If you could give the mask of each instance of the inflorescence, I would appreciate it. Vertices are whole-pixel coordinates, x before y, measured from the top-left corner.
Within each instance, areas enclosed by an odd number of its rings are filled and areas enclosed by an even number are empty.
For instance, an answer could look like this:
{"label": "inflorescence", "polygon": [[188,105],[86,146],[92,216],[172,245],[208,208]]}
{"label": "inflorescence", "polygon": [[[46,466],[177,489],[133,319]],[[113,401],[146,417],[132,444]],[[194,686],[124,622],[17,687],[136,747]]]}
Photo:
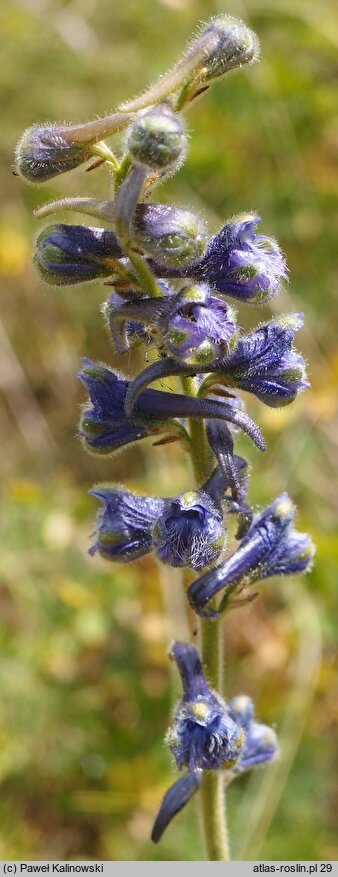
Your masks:
{"label": "inflorescence", "polygon": [[[189,454],[192,448],[187,422],[196,419],[204,424],[207,453],[214,460],[204,484],[172,498],[139,496],[121,486],[105,482],[89,492],[100,504],[90,554],[100,553],[108,561],[130,562],[153,551],[164,565],[186,567],[198,572],[186,595],[195,614],[212,619],[224,612],[239,594],[250,594],[250,585],[272,576],[305,572],[310,568],[314,551],[310,537],[293,529],[294,507],[286,492],[255,515],[247,497],[247,462],[233,451],[236,432],[240,429],[264,452],[264,439],[237,392],[244,390],[272,408],[290,404],[308,385],[304,360],[293,346],[294,335],[303,326],[301,313],[276,316],[245,335],[238,326],[234,301],[259,304],[270,300],[287,276],[286,261],[276,240],[256,230],[261,218],[252,212],[230,217],[216,234],[210,236],[204,222],[190,210],[149,201],[156,184],[179,169],[188,151],[183,113],[193,100],[230,69],[258,60],[258,38],[242,21],[221,14],[205,25],[174,68],[141,96],[119,107],[112,115],[78,125],[34,125],[24,133],[16,149],[16,166],[21,177],[36,185],[91,161],[108,167],[114,179],[114,198],[106,201],[83,197],[51,202],[35,212],[40,218],[71,209],[100,221],[104,226],[49,224],[38,235],[33,263],[44,281],[53,287],[102,280],[111,290],[102,312],[115,352],[122,354],[134,346],[150,344],[158,350],[159,358],[133,379],[124,377],[106,365],[84,359],[79,377],[87,391],[78,433],[87,451],[109,456],[119,448],[152,435],[158,445],[177,439]],[[270,761],[278,753],[275,731],[255,720],[251,699],[241,694],[228,703],[208,686],[196,647],[176,641],[169,652],[180,674],[183,691],[165,739],[178,770],[184,772],[164,796],[151,836],[156,843],[171,820],[199,789],[203,771],[222,771],[227,784],[245,771]],[[149,389],[150,383],[167,376],[177,376],[194,388],[190,394]],[[118,160],[104,139],[124,130],[124,154]],[[228,554],[228,516],[238,516],[237,549]]]}

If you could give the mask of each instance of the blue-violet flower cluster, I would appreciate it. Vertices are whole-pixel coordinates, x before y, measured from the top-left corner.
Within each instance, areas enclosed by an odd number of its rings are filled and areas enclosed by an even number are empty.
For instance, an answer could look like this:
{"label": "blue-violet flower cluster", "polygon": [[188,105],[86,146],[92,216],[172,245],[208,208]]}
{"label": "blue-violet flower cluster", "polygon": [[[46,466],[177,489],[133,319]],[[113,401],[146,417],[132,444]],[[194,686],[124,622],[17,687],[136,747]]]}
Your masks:
{"label": "blue-violet flower cluster", "polygon": [[[190,643],[174,642],[169,653],[180,675],[183,691],[165,738],[176,768],[182,773],[165,794],[153,826],[152,841],[157,842],[170,822],[198,790],[203,796],[211,775],[219,790],[242,773],[272,760],[279,753],[275,731],[255,719],[252,700],[243,694],[225,702],[219,687],[218,658],[212,664],[210,644],[221,628],[212,621],[230,608],[250,599],[250,585],[274,576],[304,573],[310,568],[315,550],[309,536],[294,529],[295,507],[285,492],[262,510],[253,512],[248,496],[248,463],[235,450],[239,430],[263,453],[265,438],[247,411],[243,391],[271,408],[288,405],[309,386],[303,356],[294,348],[294,336],[303,324],[302,314],[293,313],[267,319],[250,332],[242,332],[232,301],[251,304],[268,302],[288,277],[285,259],[276,239],[256,229],[261,220],[254,211],[224,219],[219,231],[211,234],[203,218],[186,207],[163,204],[152,199],[156,185],[178,170],[187,155],[188,141],[183,114],[192,101],[230,70],[258,60],[258,38],[242,21],[220,13],[204,25],[175,66],[143,94],[99,119],[73,125],[34,125],[23,133],[16,150],[17,172],[30,183],[40,184],[84,164],[92,170],[102,165],[112,173],[113,195],[105,200],[91,197],[64,198],[37,209],[38,219],[69,210],[88,216],[100,225],[56,223],[44,227],[37,237],[33,262],[43,282],[61,288],[99,280],[110,290],[101,309],[114,353],[121,356],[135,347],[152,348],[152,362],[131,378],[108,365],[85,358],[78,376],[86,391],[78,433],[87,451],[107,456],[132,443],[151,438],[155,447],[177,440],[193,462],[197,484],[175,496],[141,496],[115,483],[98,484],[89,492],[100,504],[89,552],[111,562],[130,563],[152,553],[164,564],[189,570],[187,593],[190,613],[201,617],[201,653]],[[182,389],[170,387],[150,388],[151,383],[166,378],[180,378]],[[228,550],[230,518],[237,517],[236,548]],[[115,155],[106,139],[122,134],[122,155]]]}

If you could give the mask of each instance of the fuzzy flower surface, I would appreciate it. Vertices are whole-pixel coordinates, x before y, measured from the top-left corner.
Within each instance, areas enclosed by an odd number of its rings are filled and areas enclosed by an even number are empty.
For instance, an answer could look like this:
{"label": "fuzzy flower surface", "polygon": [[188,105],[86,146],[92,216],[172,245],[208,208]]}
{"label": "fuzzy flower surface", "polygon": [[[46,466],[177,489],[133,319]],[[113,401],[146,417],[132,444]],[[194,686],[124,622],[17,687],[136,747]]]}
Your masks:
{"label": "fuzzy flower surface", "polygon": [[131,413],[126,410],[126,396],[129,383],[115,374],[111,369],[85,359],[83,370],[77,375],[88,391],[90,399],[90,404],[85,403],[80,423],[79,435],[88,450],[100,454],[110,454],[119,448],[153,434],[167,432],[182,434],[182,419],[189,418],[207,419],[211,417],[233,422],[245,431],[259,447],[264,448],[262,437],[256,425],[243,413],[235,410],[224,402],[188,397],[178,394],[152,390],[146,390],[140,394]]}
{"label": "fuzzy flower surface", "polygon": [[210,690],[204,678],[198,653],[195,647],[182,642],[175,642],[170,655],[176,663],[182,680],[183,696],[176,709],[173,723],[166,736],[166,741],[173,755],[179,770],[186,767],[190,773],[200,769],[213,770],[230,768],[239,760],[245,737],[244,731],[224,701]]}
{"label": "fuzzy flower surface", "polygon": [[216,617],[220,613],[205,607],[212,597],[223,589],[224,599],[245,579],[248,584],[277,575],[289,575],[308,571],[311,567],[314,554],[314,545],[307,534],[297,532],[293,527],[295,509],[288,495],[284,493],[258,515],[254,519],[252,524],[240,544],[238,550],[222,564],[193,582],[188,591],[189,603],[200,616]]}
{"label": "fuzzy flower surface", "polygon": [[151,531],[156,518],[162,513],[165,501],[160,499],[146,496],[138,496],[123,488],[116,488],[111,485],[101,485],[90,491],[90,494],[100,501],[103,507],[99,510],[96,521],[95,541],[89,552],[92,556],[98,551],[105,559],[123,562],[129,562],[148,553],[152,547],[152,538]]}
{"label": "fuzzy flower surface", "polygon": [[268,301],[277,290],[281,279],[288,277],[285,262],[278,244],[273,238],[255,233],[255,227],[261,218],[254,214],[242,214],[228,221],[220,231],[210,239],[205,255],[198,268],[199,274],[218,291],[244,301]]}
{"label": "fuzzy flower surface", "polygon": [[292,347],[295,333],[303,326],[303,314],[290,314],[277,318],[259,327],[253,332],[239,339],[230,357],[223,361],[221,365],[228,379],[236,388],[247,391],[253,394],[261,401],[270,407],[281,407],[291,403],[299,393],[310,386],[307,380],[304,358]]}
{"label": "fuzzy flower surface", "polygon": [[272,728],[255,720],[254,711],[254,706],[251,698],[245,695],[238,695],[229,702],[229,706],[244,730],[245,734],[245,742],[239,759],[232,769],[231,773],[235,776],[269,762],[278,755],[278,747],[277,736]]}
{"label": "fuzzy flower surface", "polygon": [[157,519],[153,529],[154,548],[158,556],[163,562],[175,567],[183,567],[187,566],[197,570],[216,560],[225,544],[225,533],[222,524],[222,516],[208,495],[202,491],[188,491],[167,503],[162,515]]}
{"label": "fuzzy flower surface", "polygon": [[111,275],[114,269],[112,262],[122,256],[122,251],[115,234],[112,230],[78,225],[56,224],[43,229],[37,240],[33,263],[43,280],[49,284],[58,286],[76,284]]}
{"label": "fuzzy flower surface", "polygon": [[[186,276],[198,281],[209,283],[215,291],[244,302],[266,302],[275,294],[282,280],[287,280],[287,269],[284,257],[276,240],[272,237],[255,233],[255,227],[260,221],[260,217],[253,213],[237,215],[226,222],[220,231],[210,238],[203,257],[192,266],[172,272],[171,276]],[[161,269],[161,265],[156,262],[152,266],[157,276],[170,276]]]}
{"label": "fuzzy flower surface", "polygon": [[16,164],[19,172],[27,181],[37,184],[44,183],[50,179],[73,169],[90,158],[92,153],[90,145],[82,145],[69,142],[64,128],[51,125],[41,126],[35,125],[25,130],[16,147]]}
{"label": "fuzzy flower surface", "polygon": [[174,356],[191,363],[212,361],[219,358],[226,348],[236,329],[236,322],[234,310],[220,298],[213,295],[207,283],[184,288],[176,297],[171,310],[163,326],[163,333],[166,345],[170,353]]}

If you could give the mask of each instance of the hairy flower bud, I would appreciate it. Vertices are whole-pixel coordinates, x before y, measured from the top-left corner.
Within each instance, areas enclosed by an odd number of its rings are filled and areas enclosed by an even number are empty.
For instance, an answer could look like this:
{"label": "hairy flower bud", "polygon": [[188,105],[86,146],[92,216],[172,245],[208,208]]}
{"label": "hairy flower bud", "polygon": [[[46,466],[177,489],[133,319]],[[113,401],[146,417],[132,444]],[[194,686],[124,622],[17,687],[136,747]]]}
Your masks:
{"label": "hairy flower bud", "polygon": [[172,111],[168,104],[160,104],[141,114],[135,121],[128,134],[127,141],[127,147],[133,162],[139,163],[157,171],[165,170],[175,164],[183,158],[186,150],[187,140],[180,117]]}
{"label": "hairy flower bud", "polygon": [[227,705],[218,694],[212,693],[205,680],[196,647],[177,641],[172,647],[171,656],[176,663],[181,677],[183,688],[183,696],[175,711],[173,723],[166,735],[166,741],[174,757],[179,770],[185,767],[192,772],[198,769],[215,770],[232,768],[240,756],[245,737],[244,731]]}
{"label": "hairy flower bud", "polygon": [[112,230],[99,228],[61,224],[46,227],[38,236],[33,263],[43,280],[52,285],[60,286],[69,285],[91,280],[95,278],[111,276],[114,271],[113,260],[120,258],[123,254],[115,234]]}
{"label": "hairy flower bud", "polygon": [[176,297],[171,311],[164,322],[163,329],[164,340],[169,351],[176,357],[192,364],[212,362],[222,356],[236,328],[235,312],[232,307],[227,304],[221,299],[213,296],[207,284],[185,287]]}
{"label": "hairy flower bud", "polygon": [[133,223],[134,239],[136,244],[143,249],[146,254],[154,258],[160,265],[176,268],[184,268],[188,265],[192,265],[201,258],[205,250],[207,242],[207,234],[205,226],[201,219],[191,211],[162,204],[138,204]]}
{"label": "hairy flower bud", "polygon": [[201,32],[195,44],[193,44],[190,51],[196,50],[203,41],[206,46],[204,56],[201,62],[200,68],[195,75],[198,83],[208,83],[220,77],[233,68],[258,60],[259,54],[259,42],[256,35],[243,21],[228,15],[222,14],[213,19]]}
{"label": "hairy flower bud", "polygon": [[67,129],[51,125],[43,126],[35,125],[25,130],[16,147],[16,167],[21,176],[31,183],[44,183],[56,176],[72,170],[89,159],[92,154],[91,145],[87,143],[83,145],[69,141],[65,133]]}
{"label": "hairy flower bud", "polygon": [[158,517],[153,529],[154,548],[158,556],[163,562],[175,567],[181,567],[188,566],[194,569],[200,569],[216,560],[225,544],[225,533],[222,523],[222,516],[208,495],[202,491],[189,491],[167,503],[162,515]]}

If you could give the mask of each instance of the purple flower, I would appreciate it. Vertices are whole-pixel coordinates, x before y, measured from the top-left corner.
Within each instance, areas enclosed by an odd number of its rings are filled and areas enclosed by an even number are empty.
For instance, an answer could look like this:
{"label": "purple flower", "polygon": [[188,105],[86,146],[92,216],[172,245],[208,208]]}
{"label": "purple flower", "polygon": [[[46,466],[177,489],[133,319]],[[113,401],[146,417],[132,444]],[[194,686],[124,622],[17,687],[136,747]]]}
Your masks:
{"label": "purple flower", "polygon": [[190,363],[206,363],[218,359],[224,352],[236,328],[235,311],[220,298],[213,296],[207,284],[201,284],[184,288],[175,298],[170,312],[164,321],[162,329],[166,346],[173,356]]}
{"label": "purple flower", "polygon": [[117,259],[123,254],[115,234],[112,230],[108,229],[62,224],[47,226],[40,234],[36,243],[36,250],[33,262],[43,280],[52,285],[69,285],[92,280],[99,277],[107,277],[114,273],[113,260]]}
{"label": "purple flower", "polygon": [[210,239],[204,258],[200,262],[198,268],[199,277],[211,284],[217,291],[244,301],[267,301],[277,290],[280,280],[287,277],[287,271],[284,259],[277,242],[271,237],[255,234],[254,227],[260,220],[258,216],[249,213],[237,216],[228,221],[218,233]]}
{"label": "purple flower", "polygon": [[[281,574],[289,575],[308,571],[311,567],[314,554],[314,547],[308,535],[293,530],[294,508],[286,492],[279,497],[256,517],[242,541],[237,551],[222,564],[193,582],[188,591],[188,597],[191,607],[201,616],[217,617],[224,606],[229,596],[244,579],[247,584]],[[205,608],[210,599],[222,589],[223,597],[218,611]]]}
{"label": "purple flower", "polygon": [[184,429],[179,420],[192,417],[200,419],[217,418],[235,423],[248,434],[262,450],[265,446],[259,430],[246,414],[235,410],[224,402],[219,402],[153,390],[146,390],[140,393],[132,413],[126,412],[126,397],[128,382],[120,378],[110,369],[102,365],[93,363],[89,360],[84,360],[85,364],[78,376],[89,392],[91,405],[85,404],[80,424],[79,434],[88,450],[96,453],[108,454],[127,444],[153,434],[166,432],[183,435]]}
{"label": "purple flower", "polygon": [[128,399],[135,399],[140,389],[153,381],[167,376],[180,375],[192,376],[209,373],[208,390],[212,392],[212,387],[217,384],[230,388],[234,387],[254,394],[261,401],[271,407],[285,406],[293,401],[297,394],[309,386],[306,377],[305,364],[303,358],[293,347],[294,334],[303,326],[302,314],[287,314],[262,325],[248,335],[239,338],[230,354],[220,356],[217,360],[207,363],[192,364],[171,358],[164,359],[151,365],[135,378],[128,393]]}
{"label": "purple flower", "polygon": [[199,769],[214,770],[231,768],[239,759],[245,735],[234,715],[219,695],[212,693],[204,678],[198,653],[194,646],[177,641],[172,647],[171,656],[176,663],[182,680],[183,696],[176,709],[173,723],[166,736],[166,741],[174,757],[179,771],[185,766],[191,773]]}
{"label": "purple flower", "polygon": [[302,314],[289,314],[275,319],[257,329],[243,338],[239,338],[231,355],[220,362],[220,369],[224,372],[227,382],[235,387],[252,393],[269,407],[280,407],[291,403],[298,393],[310,386],[307,380],[304,359],[292,346],[294,335],[303,325]]}
{"label": "purple flower", "polygon": [[165,504],[164,510],[155,523],[153,531],[154,548],[158,556],[163,562],[175,567],[183,567],[188,566],[198,570],[209,564],[218,557],[224,545],[225,539],[225,533],[222,523],[222,516],[206,492],[202,491],[189,491]]}
{"label": "purple flower", "polygon": [[238,215],[226,222],[222,229],[210,239],[204,257],[191,266],[179,268],[175,270],[165,270],[158,261],[150,264],[158,277],[178,276],[208,283],[219,293],[247,302],[267,302],[277,290],[281,280],[287,278],[287,270],[284,258],[277,242],[269,236],[255,234],[254,227],[261,219],[253,213]]}
{"label": "purple flower", "polygon": [[238,761],[231,770],[231,773],[234,777],[245,772],[268,762],[275,758],[278,753],[278,746],[276,734],[269,726],[256,722],[254,718],[254,707],[251,699],[244,695],[239,695],[230,701],[229,705],[237,720],[241,725],[245,734],[245,742]]}
{"label": "purple flower", "polygon": [[103,508],[99,510],[96,521],[95,542],[88,552],[93,556],[98,550],[104,558],[115,561],[128,562],[145,555],[152,549],[152,526],[162,512],[166,501],[160,499],[143,496],[138,496],[122,488],[116,488],[112,485],[100,485],[89,493],[103,503]]}

